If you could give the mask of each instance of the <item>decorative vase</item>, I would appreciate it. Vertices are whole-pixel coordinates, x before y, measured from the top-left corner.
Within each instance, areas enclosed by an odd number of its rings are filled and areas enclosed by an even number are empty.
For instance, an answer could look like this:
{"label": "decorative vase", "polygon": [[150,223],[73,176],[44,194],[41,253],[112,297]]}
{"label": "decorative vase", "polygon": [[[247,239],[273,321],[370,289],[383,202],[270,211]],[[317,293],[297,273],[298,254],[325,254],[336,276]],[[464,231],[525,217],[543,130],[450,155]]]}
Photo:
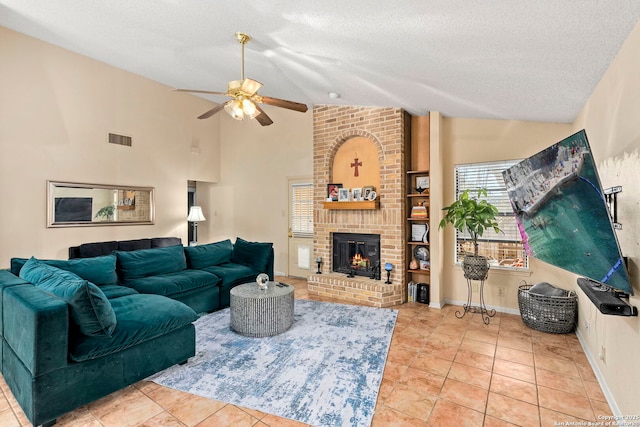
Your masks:
{"label": "decorative vase", "polygon": [[462,266],[465,278],[473,280],[484,280],[488,277],[489,265],[487,258],[483,256],[469,255],[465,255]]}
{"label": "decorative vase", "polygon": [[414,270],[418,269],[419,268],[418,261],[414,258],[410,261],[409,268],[409,269]]}

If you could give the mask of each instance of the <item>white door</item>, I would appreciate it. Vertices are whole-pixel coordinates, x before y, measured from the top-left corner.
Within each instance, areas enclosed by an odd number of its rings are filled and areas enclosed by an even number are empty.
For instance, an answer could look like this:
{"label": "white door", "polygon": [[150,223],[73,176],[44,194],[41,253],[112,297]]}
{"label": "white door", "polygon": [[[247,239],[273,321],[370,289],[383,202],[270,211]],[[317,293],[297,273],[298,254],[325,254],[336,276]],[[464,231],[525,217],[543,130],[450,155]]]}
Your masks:
{"label": "white door", "polygon": [[311,177],[302,179],[290,179],[288,185],[289,194],[288,199],[288,222],[289,226],[288,233],[288,276],[306,278],[315,271],[315,265],[312,259],[313,245],[313,185]]}

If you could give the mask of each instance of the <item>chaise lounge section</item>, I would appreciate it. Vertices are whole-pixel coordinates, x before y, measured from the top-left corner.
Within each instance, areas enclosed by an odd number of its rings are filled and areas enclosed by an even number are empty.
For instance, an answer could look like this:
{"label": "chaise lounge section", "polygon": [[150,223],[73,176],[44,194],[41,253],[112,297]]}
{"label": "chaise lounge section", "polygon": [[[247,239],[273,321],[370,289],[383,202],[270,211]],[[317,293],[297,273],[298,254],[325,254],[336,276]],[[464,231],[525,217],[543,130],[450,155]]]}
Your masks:
{"label": "chaise lounge section", "polygon": [[[273,279],[273,249],[271,243],[249,242],[239,238],[232,244],[230,240],[193,247],[183,247],[177,238],[119,242],[110,242],[92,243],[69,249],[71,254],[80,256],[69,260],[44,260],[17,258],[11,259],[11,270],[0,270],[0,330],[2,334],[0,368],[7,383],[28,418],[34,425],[51,424],[61,415],[176,364],[185,362],[195,354],[195,329],[192,323],[200,313],[216,310],[229,304],[229,290],[238,284],[254,280],[257,274],[264,271]],[[154,247],[139,249],[140,244],[145,246],[155,241]]]}

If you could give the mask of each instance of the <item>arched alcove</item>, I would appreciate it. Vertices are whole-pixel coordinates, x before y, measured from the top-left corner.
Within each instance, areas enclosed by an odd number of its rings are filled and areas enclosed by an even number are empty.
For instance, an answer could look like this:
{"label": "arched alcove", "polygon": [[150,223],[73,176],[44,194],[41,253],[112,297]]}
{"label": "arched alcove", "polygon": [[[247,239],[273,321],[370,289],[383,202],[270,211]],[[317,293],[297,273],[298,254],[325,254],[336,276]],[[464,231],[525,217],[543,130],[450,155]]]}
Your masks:
{"label": "arched alcove", "polygon": [[343,184],[343,188],[362,188],[368,186],[372,186],[376,190],[380,188],[380,156],[378,147],[375,142],[366,137],[359,136],[355,136],[346,140],[340,145],[335,153],[331,167],[331,182]]}

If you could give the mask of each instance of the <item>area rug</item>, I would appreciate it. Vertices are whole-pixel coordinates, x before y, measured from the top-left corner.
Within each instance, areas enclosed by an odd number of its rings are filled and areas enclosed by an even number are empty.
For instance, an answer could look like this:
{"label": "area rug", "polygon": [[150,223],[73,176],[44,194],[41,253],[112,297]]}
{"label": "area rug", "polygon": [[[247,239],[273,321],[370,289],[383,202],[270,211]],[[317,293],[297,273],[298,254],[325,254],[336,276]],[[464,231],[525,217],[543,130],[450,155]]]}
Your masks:
{"label": "area rug", "polygon": [[294,324],[287,332],[276,336],[264,338],[249,338],[238,335],[230,329],[229,308],[202,317],[196,321],[196,355],[184,365],[177,365],[148,378],[158,384],[202,396],[317,426],[370,426],[372,419],[388,351],[397,316],[396,310],[301,300],[295,300]]}

